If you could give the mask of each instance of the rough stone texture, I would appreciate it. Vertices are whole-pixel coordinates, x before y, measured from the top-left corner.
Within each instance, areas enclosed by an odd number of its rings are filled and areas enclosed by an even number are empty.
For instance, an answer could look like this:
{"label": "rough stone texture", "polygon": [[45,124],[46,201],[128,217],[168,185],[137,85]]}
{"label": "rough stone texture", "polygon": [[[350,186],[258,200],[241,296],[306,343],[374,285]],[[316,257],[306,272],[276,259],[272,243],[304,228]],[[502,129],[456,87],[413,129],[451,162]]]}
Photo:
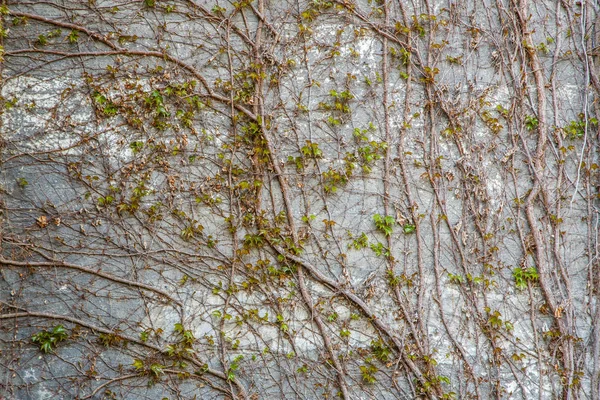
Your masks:
{"label": "rough stone texture", "polygon": [[[475,398],[599,398],[600,380],[598,201],[598,144],[595,16],[598,3],[467,0],[463,2],[293,1],[213,2],[199,1],[96,1],[9,2],[3,10],[4,44],[0,157],[2,193],[0,301],[0,399],[52,399],[331,398],[340,395],[350,399]],[[69,334],[46,355],[32,339],[33,335],[62,324]],[[375,215],[391,218],[378,228]]]}

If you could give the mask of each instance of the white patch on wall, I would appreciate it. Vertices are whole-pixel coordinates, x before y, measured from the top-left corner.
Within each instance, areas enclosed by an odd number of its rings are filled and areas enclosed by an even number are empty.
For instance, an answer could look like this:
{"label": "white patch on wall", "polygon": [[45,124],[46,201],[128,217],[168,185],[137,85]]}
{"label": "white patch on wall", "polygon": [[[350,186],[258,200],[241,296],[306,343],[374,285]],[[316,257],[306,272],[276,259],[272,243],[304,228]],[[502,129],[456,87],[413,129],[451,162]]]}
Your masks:
{"label": "white patch on wall", "polygon": [[359,52],[361,59],[365,61],[374,62],[375,60],[375,52],[376,48],[375,43],[375,39],[371,37],[362,37],[356,41],[356,46],[355,50]]}
{"label": "white patch on wall", "polygon": [[36,370],[34,368],[30,368],[25,370],[22,372],[22,379],[27,383],[31,383],[37,381],[38,379]]}

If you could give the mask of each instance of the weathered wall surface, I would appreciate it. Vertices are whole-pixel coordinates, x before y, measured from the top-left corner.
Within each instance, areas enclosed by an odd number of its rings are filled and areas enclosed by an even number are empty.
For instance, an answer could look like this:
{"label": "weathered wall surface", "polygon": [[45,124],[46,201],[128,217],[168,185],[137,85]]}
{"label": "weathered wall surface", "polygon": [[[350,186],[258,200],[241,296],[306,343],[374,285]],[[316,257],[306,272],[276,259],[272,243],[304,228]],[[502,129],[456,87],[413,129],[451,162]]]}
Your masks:
{"label": "weathered wall surface", "polygon": [[598,202],[599,198],[597,101],[600,90],[596,67],[596,2],[465,1],[217,1],[94,1],[7,2],[2,7],[3,35],[1,141],[0,399],[39,399],[344,398],[348,399],[477,398],[599,398],[600,375]]}

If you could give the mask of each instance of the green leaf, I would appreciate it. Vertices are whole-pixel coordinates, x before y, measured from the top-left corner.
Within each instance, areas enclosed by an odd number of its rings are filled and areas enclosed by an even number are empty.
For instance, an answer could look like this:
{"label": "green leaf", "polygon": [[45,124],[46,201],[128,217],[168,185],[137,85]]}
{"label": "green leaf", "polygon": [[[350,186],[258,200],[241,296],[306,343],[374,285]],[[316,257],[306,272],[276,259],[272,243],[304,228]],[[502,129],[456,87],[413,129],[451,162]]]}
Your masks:
{"label": "green leaf", "polygon": [[72,44],[76,43],[78,41],[79,35],[78,31],[76,30],[72,30],[67,37],[68,41]]}
{"label": "green leaf", "polygon": [[48,352],[52,351],[52,347],[51,342],[47,341],[45,342],[43,342],[40,348],[44,353],[48,353]]}
{"label": "green leaf", "polygon": [[176,350],[175,346],[170,344],[166,346],[165,351],[169,356],[173,356],[175,354]]}
{"label": "green leaf", "polygon": [[395,222],[394,218],[390,216],[381,216],[380,214],[376,214],[373,216],[373,220],[378,230],[379,230],[385,234],[385,236],[389,236],[392,234],[393,230],[393,226]]}
{"label": "green leaf", "polygon": [[38,343],[40,346],[40,350],[45,353],[52,351],[54,347],[60,342],[68,338],[68,333],[66,329],[61,325],[56,325],[52,330],[48,331],[44,330],[32,335],[31,339],[34,343]]}
{"label": "green leaf", "polygon": [[144,367],[144,363],[143,361],[138,359],[134,359],[134,362],[132,364],[136,369],[137,370],[142,370]]}
{"label": "green leaf", "polygon": [[160,364],[156,363],[155,363],[150,366],[150,371],[157,377],[159,377],[164,371],[164,366]]}
{"label": "green leaf", "polygon": [[413,233],[416,229],[416,226],[412,224],[406,224],[403,226],[403,230],[405,234],[409,234]]}
{"label": "green leaf", "polygon": [[61,325],[57,325],[59,326],[54,327],[52,331],[55,335],[59,335],[62,336],[67,334],[67,332],[65,328]]}

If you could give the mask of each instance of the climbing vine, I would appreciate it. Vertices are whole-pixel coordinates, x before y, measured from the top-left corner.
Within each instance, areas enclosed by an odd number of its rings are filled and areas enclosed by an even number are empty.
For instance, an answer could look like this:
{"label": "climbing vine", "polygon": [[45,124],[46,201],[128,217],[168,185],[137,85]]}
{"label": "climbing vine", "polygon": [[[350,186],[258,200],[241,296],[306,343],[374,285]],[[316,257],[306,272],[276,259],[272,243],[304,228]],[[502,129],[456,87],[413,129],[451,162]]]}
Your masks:
{"label": "climbing vine", "polygon": [[596,4],[592,2],[505,0],[453,2],[356,0],[239,1],[155,0],[1,2],[1,122],[0,398],[156,399],[225,398],[427,398],[431,399],[506,398],[600,398],[599,217],[599,151]]}

